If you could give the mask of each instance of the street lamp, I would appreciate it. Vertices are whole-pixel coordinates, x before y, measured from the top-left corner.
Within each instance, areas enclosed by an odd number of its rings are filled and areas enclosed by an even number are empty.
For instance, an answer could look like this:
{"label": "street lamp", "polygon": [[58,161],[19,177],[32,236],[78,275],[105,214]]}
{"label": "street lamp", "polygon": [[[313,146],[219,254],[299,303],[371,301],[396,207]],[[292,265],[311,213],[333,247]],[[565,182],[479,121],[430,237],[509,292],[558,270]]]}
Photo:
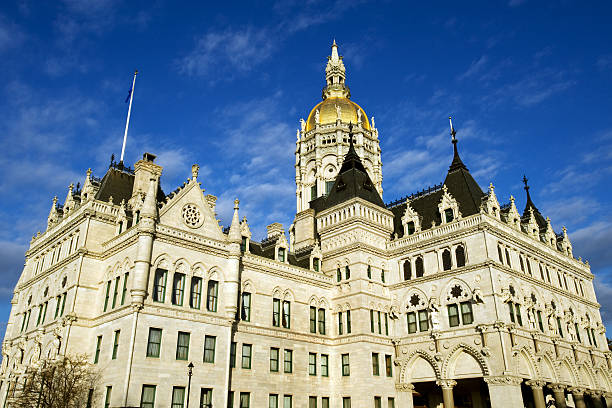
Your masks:
{"label": "street lamp", "polygon": [[190,394],[191,383],[191,379],[193,374],[193,370],[194,366],[192,362],[190,362],[187,367],[188,367],[188,384],[187,403],[186,408],[189,408]]}

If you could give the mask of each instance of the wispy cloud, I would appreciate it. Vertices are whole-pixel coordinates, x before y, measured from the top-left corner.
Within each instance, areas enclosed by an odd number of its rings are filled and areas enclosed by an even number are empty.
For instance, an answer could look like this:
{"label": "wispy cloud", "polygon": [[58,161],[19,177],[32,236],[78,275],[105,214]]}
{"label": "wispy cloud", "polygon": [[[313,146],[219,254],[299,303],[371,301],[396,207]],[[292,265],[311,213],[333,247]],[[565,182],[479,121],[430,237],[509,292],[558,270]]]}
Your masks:
{"label": "wispy cloud", "polygon": [[[212,82],[223,79],[233,79],[237,73],[241,74],[247,72],[271,56],[273,49],[272,33],[266,28],[247,27],[243,29],[227,29],[223,31],[210,31],[198,40],[194,49],[186,56],[179,61],[179,68],[181,72],[193,75],[208,76]],[[212,72],[218,75],[211,76]]]}
{"label": "wispy cloud", "polygon": [[470,65],[467,70],[458,76],[458,79],[461,80],[472,77],[480,72],[488,62],[488,58],[485,54],[478,59],[473,61]]}
{"label": "wispy cloud", "polygon": [[7,50],[12,49],[19,47],[26,38],[25,34],[21,28],[16,24],[8,20],[7,18],[0,14],[0,53],[1,53]]}

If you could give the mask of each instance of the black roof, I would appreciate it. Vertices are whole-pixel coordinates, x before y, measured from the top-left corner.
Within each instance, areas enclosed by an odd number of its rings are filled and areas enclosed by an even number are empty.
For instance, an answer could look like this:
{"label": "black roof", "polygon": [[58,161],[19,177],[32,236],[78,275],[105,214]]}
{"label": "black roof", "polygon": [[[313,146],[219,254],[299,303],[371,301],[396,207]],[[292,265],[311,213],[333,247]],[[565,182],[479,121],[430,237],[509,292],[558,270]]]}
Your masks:
{"label": "black roof", "polygon": [[[107,202],[112,195],[113,199],[113,203],[120,203],[123,199],[127,203],[132,196],[135,177],[134,173],[128,169],[112,165],[100,182],[100,186],[94,199]],[[157,202],[161,202],[165,201],[165,195],[158,184],[157,198],[156,196]]]}
{"label": "black roof", "polygon": [[529,208],[533,209],[534,216],[537,224],[538,224],[539,229],[546,229],[547,223],[545,219],[539,211],[533,202],[530,196],[529,190],[530,188],[527,184],[527,179],[524,175],[523,180],[525,185],[524,190],[525,188],[527,198],[526,205],[522,217],[523,220],[528,220],[530,215]]}
{"label": "black roof", "polygon": [[381,207],[386,208],[384,203],[354,148],[352,130],[352,124],[349,128],[349,150],[345,156],[343,163],[331,189],[329,194],[318,198],[310,202],[310,207],[319,212],[354,198],[358,197]]}
{"label": "black roof", "polygon": [[[453,139],[454,156],[443,184],[446,185],[448,193],[457,201],[462,217],[479,213],[482,200],[485,195],[482,190],[460,158],[457,147],[457,140]],[[442,185],[438,185],[433,188],[429,189],[425,192],[410,196],[402,203],[398,205],[393,205],[390,209],[394,215],[394,232],[398,237],[402,237],[404,232],[401,220],[409,203],[413,210],[421,216],[421,230],[430,229],[433,221],[438,226],[441,222],[441,217],[438,209],[438,205],[444,193]]]}

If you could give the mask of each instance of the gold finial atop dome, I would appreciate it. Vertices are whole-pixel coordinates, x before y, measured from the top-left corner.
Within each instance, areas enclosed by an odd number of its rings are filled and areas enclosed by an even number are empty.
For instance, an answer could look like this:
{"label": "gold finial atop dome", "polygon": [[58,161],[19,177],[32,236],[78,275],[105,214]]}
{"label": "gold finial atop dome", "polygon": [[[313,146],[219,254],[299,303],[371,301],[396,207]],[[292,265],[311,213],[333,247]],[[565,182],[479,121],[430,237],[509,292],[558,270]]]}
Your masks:
{"label": "gold finial atop dome", "polygon": [[338,47],[334,39],[332,46],[332,51],[331,56],[328,57],[328,62],[326,68],[326,86],[323,90],[323,99],[326,99],[330,97],[341,97],[350,98],[350,89],[345,85],[346,75],[346,70],[343,61],[343,57],[338,55]]}

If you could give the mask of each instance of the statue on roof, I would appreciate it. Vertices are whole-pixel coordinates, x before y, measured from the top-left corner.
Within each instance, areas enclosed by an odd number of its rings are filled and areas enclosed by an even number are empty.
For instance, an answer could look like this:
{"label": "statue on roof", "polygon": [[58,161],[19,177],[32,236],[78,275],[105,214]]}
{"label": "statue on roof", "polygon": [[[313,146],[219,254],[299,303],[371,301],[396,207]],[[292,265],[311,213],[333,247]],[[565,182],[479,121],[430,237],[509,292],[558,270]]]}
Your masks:
{"label": "statue on roof", "polygon": [[315,112],[315,123],[318,124],[320,123],[320,111],[318,108]]}

